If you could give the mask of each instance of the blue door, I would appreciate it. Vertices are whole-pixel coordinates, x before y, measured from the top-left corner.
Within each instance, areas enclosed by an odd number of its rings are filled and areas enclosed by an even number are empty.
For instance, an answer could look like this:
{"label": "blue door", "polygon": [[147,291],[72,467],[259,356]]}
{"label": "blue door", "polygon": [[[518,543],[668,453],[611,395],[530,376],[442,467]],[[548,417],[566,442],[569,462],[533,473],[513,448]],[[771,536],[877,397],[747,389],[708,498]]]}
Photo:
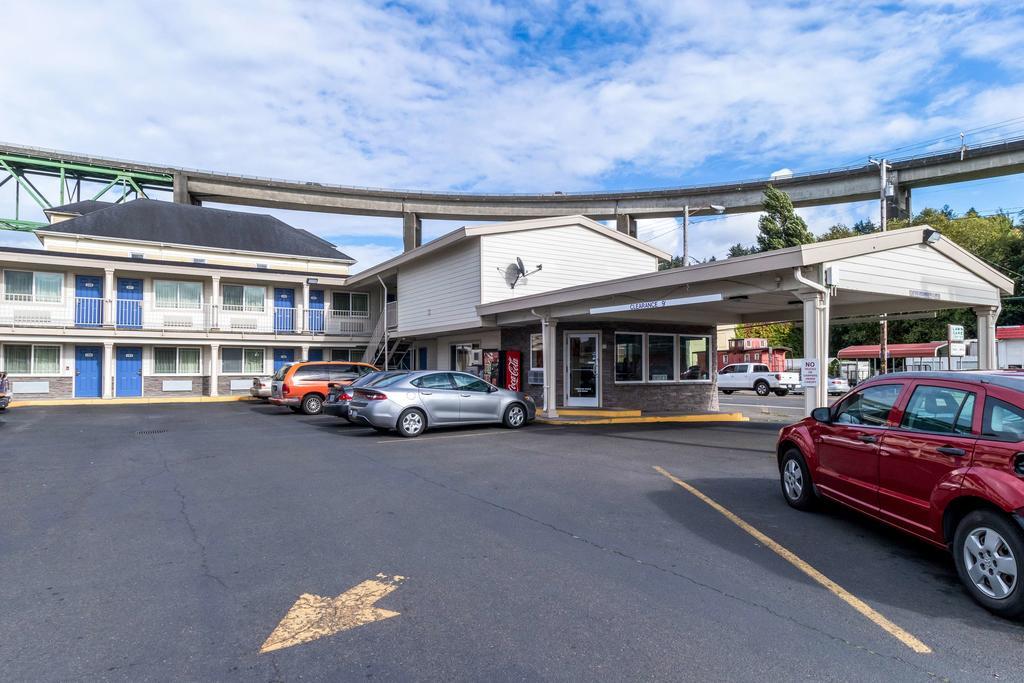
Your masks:
{"label": "blue door", "polygon": [[116,321],[117,327],[128,328],[142,328],[142,310],[143,288],[142,280],[134,279],[119,278],[117,284],[117,299],[116,306],[117,310]]}
{"label": "blue door", "polygon": [[274,310],[274,328],[275,332],[290,332],[294,331],[294,318],[295,306],[294,289],[289,289],[275,288]]}
{"label": "blue door", "polygon": [[310,290],[308,306],[309,308],[309,331],[313,333],[324,333],[324,290]]}
{"label": "blue door", "polygon": [[323,348],[310,348],[309,351],[307,360],[312,361],[323,361]]}
{"label": "blue door", "polygon": [[428,351],[427,347],[420,347],[418,350],[418,364],[416,369],[420,370],[424,370],[428,369]]}
{"label": "blue door", "polygon": [[75,326],[93,327],[103,325],[103,302],[102,297],[103,279],[98,276],[81,276],[76,277]]}
{"label": "blue door", "polygon": [[85,398],[99,398],[102,394],[102,360],[103,350],[101,346],[76,346],[75,387],[74,396]]}
{"label": "blue door", "polygon": [[294,349],[288,348],[279,348],[274,350],[274,371],[275,373],[281,368],[294,362]]}
{"label": "blue door", "polygon": [[137,397],[142,396],[142,347],[118,347],[116,351],[116,397]]}

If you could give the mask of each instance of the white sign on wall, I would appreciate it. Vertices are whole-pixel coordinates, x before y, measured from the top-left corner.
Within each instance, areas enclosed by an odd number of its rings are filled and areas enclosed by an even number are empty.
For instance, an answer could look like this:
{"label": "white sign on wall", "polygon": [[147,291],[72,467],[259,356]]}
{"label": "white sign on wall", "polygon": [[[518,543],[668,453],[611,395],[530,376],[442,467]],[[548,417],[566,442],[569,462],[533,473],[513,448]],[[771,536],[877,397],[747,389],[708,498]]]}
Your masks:
{"label": "white sign on wall", "polygon": [[957,342],[949,342],[949,353],[950,357],[963,357],[967,355],[966,350],[966,343],[962,342]]}
{"label": "white sign on wall", "polygon": [[948,327],[948,334],[947,339],[951,342],[961,342],[965,341],[965,326],[949,324]]}
{"label": "white sign on wall", "polygon": [[801,380],[804,387],[818,387],[820,371],[818,359],[802,359],[801,372]]}
{"label": "white sign on wall", "polygon": [[715,302],[724,300],[721,293],[679,298],[635,302],[626,304],[591,308],[590,314],[597,314],[628,311],[642,311],[674,306],[680,306]]}

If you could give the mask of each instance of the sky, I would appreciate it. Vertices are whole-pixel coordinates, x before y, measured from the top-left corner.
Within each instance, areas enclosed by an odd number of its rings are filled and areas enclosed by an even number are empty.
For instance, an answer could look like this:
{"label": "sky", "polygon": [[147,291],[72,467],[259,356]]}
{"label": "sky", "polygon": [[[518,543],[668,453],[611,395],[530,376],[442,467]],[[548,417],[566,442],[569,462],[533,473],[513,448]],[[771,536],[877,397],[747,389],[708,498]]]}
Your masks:
{"label": "sky", "polygon": [[[968,145],[1024,133],[1024,10],[1018,2],[911,0],[907,2],[644,2],[464,2],[191,2],[93,2],[0,3],[8,59],[0,74],[0,141],[138,161],[297,180],[362,186],[479,192],[535,192],[638,189],[764,178],[783,168],[801,172],[865,163],[869,155],[897,157],[956,147],[963,131]],[[272,212],[331,241],[366,267],[401,252],[401,220],[296,212]],[[1024,209],[1024,175],[914,191],[913,209],[948,205],[956,211]],[[722,257],[733,242],[753,243],[758,214],[695,219],[689,249],[696,258]],[[813,232],[878,216],[877,201],[800,210]],[[639,237],[673,253],[680,252],[680,230],[675,220],[640,221]],[[462,223],[425,221],[424,239],[432,239]],[[0,243],[36,246],[31,235],[0,231]],[[0,188],[0,211],[12,216],[12,183]]]}

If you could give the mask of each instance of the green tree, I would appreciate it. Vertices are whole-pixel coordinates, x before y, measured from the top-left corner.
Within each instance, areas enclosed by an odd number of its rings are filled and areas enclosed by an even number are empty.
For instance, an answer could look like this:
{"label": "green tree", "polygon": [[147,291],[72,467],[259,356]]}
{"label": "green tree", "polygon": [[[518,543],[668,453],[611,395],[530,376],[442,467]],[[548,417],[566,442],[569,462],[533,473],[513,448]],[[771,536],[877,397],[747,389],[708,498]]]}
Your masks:
{"label": "green tree", "polygon": [[802,353],[802,330],[797,328],[791,323],[767,323],[765,324],[742,324],[737,327],[737,336],[741,338],[765,338],[772,347],[781,346],[791,348],[795,357],[800,357]]}
{"label": "green tree", "polygon": [[796,214],[791,200],[786,193],[771,186],[764,189],[762,203],[764,212],[758,223],[757,250],[761,252],[791,247],[814,242],[815,238],[808,229],[806,222]]}
{"label": "green tree", "polygon": [[758,252],[755,246],[745,246],[740,243],[736,243],[729,248],[727,255],[728,258],[751,255]]}

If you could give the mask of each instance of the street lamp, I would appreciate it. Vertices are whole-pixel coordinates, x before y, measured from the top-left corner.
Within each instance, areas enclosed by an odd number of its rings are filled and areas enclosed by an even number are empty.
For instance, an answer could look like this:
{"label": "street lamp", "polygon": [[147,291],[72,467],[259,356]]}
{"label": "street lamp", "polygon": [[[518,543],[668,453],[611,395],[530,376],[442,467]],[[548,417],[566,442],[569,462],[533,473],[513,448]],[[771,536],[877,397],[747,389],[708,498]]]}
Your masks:
{"label": "street lamp", "polygon": [[711,204],[711,205],[692,207],[685,205],[684,209],[682,235],[683,244],[682,255],[682,266],[689,266],[688,232],[690,215],[699,211],[710,210],[717,214],[722,214],[726,211],[723,205]]}

